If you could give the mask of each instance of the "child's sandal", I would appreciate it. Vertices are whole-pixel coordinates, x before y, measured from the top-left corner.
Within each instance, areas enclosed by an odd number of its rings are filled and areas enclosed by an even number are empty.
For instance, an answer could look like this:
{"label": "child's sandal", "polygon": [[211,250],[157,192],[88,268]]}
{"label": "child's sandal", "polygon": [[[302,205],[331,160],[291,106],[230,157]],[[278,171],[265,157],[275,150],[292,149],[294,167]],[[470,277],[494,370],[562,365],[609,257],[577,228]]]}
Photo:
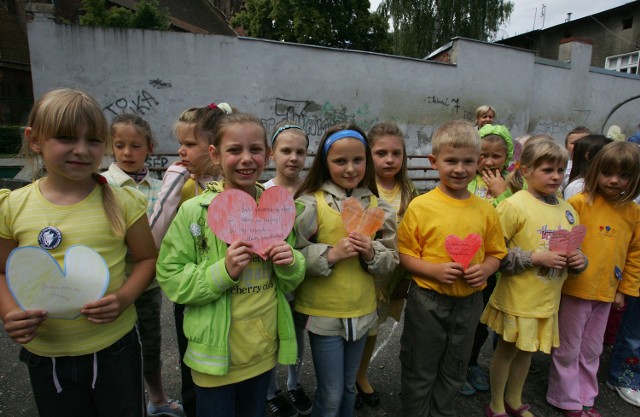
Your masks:
{"label": "child's sandal", "polygon": [[523,404],[519,407],[520,408],[514,409],[505,401],[504,403],[505,409],[510,417],[524,417],[522,413],[523,413],[527,411],[532,407],[528,404]]}
{"label": "child's sandal", "polygon": [[485,411],[486,417],[508,417],[510,416],[506,413],[495,413],[490,407],[490,405],[487,405],[485,409]]}

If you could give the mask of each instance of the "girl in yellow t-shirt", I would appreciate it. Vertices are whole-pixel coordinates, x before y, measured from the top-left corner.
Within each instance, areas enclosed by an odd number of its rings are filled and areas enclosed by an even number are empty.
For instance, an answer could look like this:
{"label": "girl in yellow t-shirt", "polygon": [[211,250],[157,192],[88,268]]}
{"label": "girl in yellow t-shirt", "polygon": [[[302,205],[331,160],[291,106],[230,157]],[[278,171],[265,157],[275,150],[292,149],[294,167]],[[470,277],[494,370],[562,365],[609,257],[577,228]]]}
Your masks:
{"label": "girl in yellow t-shirt", "polygon": [[510,254],[501,262],[501,277],[480,320],[501,336],[492,359],[490,370],[491,402],[485,410],[487,417],[506,417],[507,413],[513,416],[531,417],[530,406],[522,402],[522,391],[529,369],[532,353],[539,350],[548,353],[559,344],[558,330],[558,309],[562,285],[567,276],[567,268],[573,272],[581,272],[586,266],[586,258],[578,249],[568,254],[548,250],[550,238],[558,229],[571,230],[578,222],[578,215],[569,204],[557,198],[556,193],[562,181],[568,157],[567,151],[548,136],[532,137],[523,148],[520,167],[509,176],[510,185],[522,184],[522,176],[527,181],[528,189],[518,191],[496,207]]}
{"label": "girl in yellow t-shirt", "polygon": [[[369,146],[363,131],[355,125],[339,124],[328,129],[320,142],[312,165],[297,194],[299,203],[304,204],[304,210],[296,219],[296,245],[308,261],[305,279],[296,290],[295,309],[298,322],[304,325],[308,333],[317,382],[317,387],[313,403],[313,415],[329,415],[352,416],[354,407],[356,375],[369,328],[377,322],[374,275],[389,275],[398,264],[396,236],[397,225],[396,214],[384,200],[378,199],[374,167]],[[379,231],[372,236],[355,232],[347,233],[341,218],[344,200],[351,196],[365,208],[378,206],[384,210],[384,222]]]}
{"label": "girl in yellow t-shirt", "polygon": [[[553,350],[547,394],[547,402],[566,411],[564,415],[577,415],[596,416],[600,415],[593,408],[598,392],[597,374],[609,312],[612,305],[622,309],[626,296],[637,297],[640,284],[640,209],[633,199],[640,191],[640,149],[637,145],[626,142],[614,142],[603,146],[593,159],[584,179],[584,191],[573,196],[568,201],[578,213],[587,230],[582,249],[590,261],[589,268],[577,277],[570,276],[564,284],[559,312],[560,347]],[[637,389],[626,376],[615,382],[610,376],[608,383]],[[580,142],[588,140],[589,136],[576,142],[576,151]]]}
{"label": "girl in yellow t-shirt", "polygon": [[[146,198],[136,190],[111,186],[96,172],[109,145],[108,126],[100,105],[86,93],[69,89],[58,89],[45,94],[35,103],[28,120],[22,152],[25,158],[43,163],[47,175],[22,189],[0,192],[0,313],[6,331],[13,340],[22,345],[20,358],[28,367],[39,416],[101,415],[140,416],[144,415],[144,395],[140,343],[135,327],[136,313],[133,303],[150,283],[154,275],[157,253],[152,239],[146,214]],[[62,272],[76,271],[73,275],[83,279],[95,278],[99,273],[83,255],[80,263],[73,261],[72,251],[96,251],[108,268],[105,296],[80,306],[69,306],[72,310],[77,308],[77,315],[49,312],[35,306],[26,310],[22,300],[13,298],[8,285],[23,276],[13,269],[5,271],[11,250],[24,250],[30,246],[35,255],[41,247]],[[131,272],[125,281],[125,256],[129,252],[134,263]],[[45,276],[47,285],[63,287],[53,277]],[[24,275],[31,272],[24,266]]]}
{"label": "girl in yellow t-shirt", "polygon": [[[407,157],[403,134],[398,125],[393,122],[382,122],[373,126],[368,134],[368,138],[375,167],[377,187],[380,197],[389,204],[397,214],[397,222],[399,223],[409,203],[417,194],[416,189],[408,174],[407,167]],[[376,296],[378,303],[378,322],[369,330],[356,381],[356,387],[359,395],[356,399],[356,410],[364,403],[375,408],[379,403],[379,396],[368,380],[367,372],[375,347],[379,325],[385,322],[389,314],[398,322],[404,306],[404,298],[408,289],[409,280],[404,280],[405,272],[399,266],[389,275],[376,278]]]}

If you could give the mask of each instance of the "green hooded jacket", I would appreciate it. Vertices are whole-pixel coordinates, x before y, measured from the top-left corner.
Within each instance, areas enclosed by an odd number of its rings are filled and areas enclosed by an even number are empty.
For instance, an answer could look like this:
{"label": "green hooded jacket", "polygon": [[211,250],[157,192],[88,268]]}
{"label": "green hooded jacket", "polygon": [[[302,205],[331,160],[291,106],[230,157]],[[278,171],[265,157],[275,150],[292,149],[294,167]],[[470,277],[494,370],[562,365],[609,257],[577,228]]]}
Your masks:
{"label": "green hooded jacket", "polygon": [[[176,303],[186,305],[184,319],[184,332],[189,342],[184,359],[186,365],[199,372],[218,376],[227,374],[230,366],[229,332],[231,324],[231,289],[238,283],[229,276],[224,263],[228,244],[216,237],[207,224],[207,212],[209,204],[223,189],[223,182],[211,182],[204,193],[184,203],[179,210],[162,242],[157,265],[157,280],[169,299]],[[285,294],[292,292],[303,279],[305,274],[305,259],[299,251],[293,249],[294,263],[287,266],[273,265],[277,302],[278,362],[285,365],[295,364],[297,360],[297,346],[292,315]],[[293,248],[295,241],[295,235],[292,231],[285,241]],[[264,189],[258,183],[256,187],[258,201]],[[234,346],[233,349],[251,349],[251,346]]]}
{"label": "green hooded jacket", "polygon": [[[489,135],[496,135],[501,137],[505,142],[507,153],[505,163],[501,171],[503,178],[506,178],[508,173],[507,168],[512,162],[514,153],[514,145],[512,137],[507,127],[503,125],[494,125],[488,124],[480,128],[478,132],[479,137],[482,138]],[[508,187],[503,193],[498,196],[493,197],[490,201],[495,208],[498,203],[514,194]],[[477,173],[473,180],[469,184],[467,188],[474,196],[478,185],[478,179],[481,175]]]}

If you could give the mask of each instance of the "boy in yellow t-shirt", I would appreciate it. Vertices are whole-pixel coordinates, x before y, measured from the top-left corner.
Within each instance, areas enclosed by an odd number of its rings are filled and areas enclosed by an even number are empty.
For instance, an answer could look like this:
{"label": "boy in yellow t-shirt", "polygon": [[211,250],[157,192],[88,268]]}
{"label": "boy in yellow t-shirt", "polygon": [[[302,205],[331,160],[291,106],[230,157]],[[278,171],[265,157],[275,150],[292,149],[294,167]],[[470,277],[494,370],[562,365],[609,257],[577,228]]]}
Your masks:
{"label": "boy in yellow t-shirt", "polygon": [[[463,121],[452,121],[440,127],[434,134],[429,162],[438,170],[440,182],[436,189],[414,199],[410,204],[398,229],[398,244],[401,265],[412,275],[412,283],[407,298],[404,328],[401,340],[401,381],[403,412],[404,416],[455,415],[453,399],[464,382],[475,330],[483,309],[482,292],[488,277],[497,271],[501,260],[507,253],[500,224],[492,205],[469,192],[467,186],[475,176],[480,152],[480,143],[477,132],[470,123]],[[479,234],[483,242],[467,268],[452,260],[445,249],[445,240],[451,234],[463,239],[470,234]]]}

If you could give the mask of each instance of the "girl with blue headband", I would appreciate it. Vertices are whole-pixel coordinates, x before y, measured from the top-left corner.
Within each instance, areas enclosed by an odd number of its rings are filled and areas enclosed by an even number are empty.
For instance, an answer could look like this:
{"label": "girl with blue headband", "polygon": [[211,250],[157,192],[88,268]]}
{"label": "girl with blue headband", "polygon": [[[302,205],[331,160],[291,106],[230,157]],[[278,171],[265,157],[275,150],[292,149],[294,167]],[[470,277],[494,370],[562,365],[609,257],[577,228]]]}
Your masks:
{"label": "girl with blue headband", "polygon": [[[296,246],[307,260],[306,277],[296,290],[294,318],[308,330],[317,383],[312,415],[351,417],[354,412],[356,376],[369,328],[375,324],[377,319],[374,275],[389,275],[398,263],[396,236],[396,212],[383,200],[378,198],[373,159],[364,132],[356,125],[340,124],[328,129],[319,144],[314,161],[296,196],[304,209],[296,219]],[[349,197],[355,198],[363,208],[380,207],[384,213],[384,223],[377,232],[371,235],[346,231],[341,216],[344,201]]]}

